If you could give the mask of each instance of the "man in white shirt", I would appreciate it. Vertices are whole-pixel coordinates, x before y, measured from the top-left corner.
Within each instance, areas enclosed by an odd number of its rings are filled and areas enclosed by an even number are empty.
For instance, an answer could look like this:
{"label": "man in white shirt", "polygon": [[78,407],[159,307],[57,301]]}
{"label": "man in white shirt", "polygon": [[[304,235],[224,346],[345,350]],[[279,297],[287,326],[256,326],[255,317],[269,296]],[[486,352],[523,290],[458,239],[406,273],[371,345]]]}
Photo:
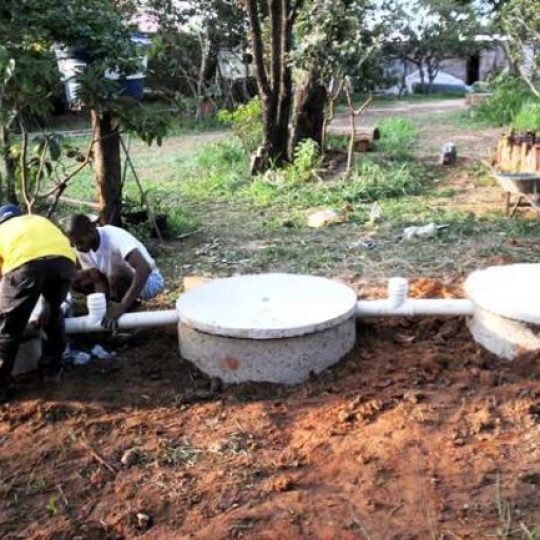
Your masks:
{"label": "man in white shirt", "polygon": [[77,255],[81,268],[74,283],[74,289],[82,293],[104,292],[110,302],[104,322],[105,327],[113,327],[116,320],[133,306],[137,299],[147,300],[162,292],[164,288],[164,280],[154,261],[143,244],[127,231],[118,227],[107,225],[99,227],[84,214],[76,214],[70,219],[68,235]]}

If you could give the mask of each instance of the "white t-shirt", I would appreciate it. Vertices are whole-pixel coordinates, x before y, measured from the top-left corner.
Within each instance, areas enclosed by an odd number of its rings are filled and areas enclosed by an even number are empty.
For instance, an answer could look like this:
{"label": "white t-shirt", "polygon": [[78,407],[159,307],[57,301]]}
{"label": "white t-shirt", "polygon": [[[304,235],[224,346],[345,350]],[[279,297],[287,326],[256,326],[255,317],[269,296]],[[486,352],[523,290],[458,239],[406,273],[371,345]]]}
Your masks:
{"label": "white t-shirt", "polygon": [[131,274],[135,272],[134,268],[127,262],[126,258],[134,249],[138,249],[141,254],[148,263],[153,271],[157,269],[156,264],[143,244],[128,232],[121,228],[110,225],[96,227],[100,238],[99,248],[95,251],[91,250],[87,253],[77,251],[77,255],[80,263],[83,270],[88,269],[97,269],[103,274],[109,277],[116,273],[120,273],[127,272]]}

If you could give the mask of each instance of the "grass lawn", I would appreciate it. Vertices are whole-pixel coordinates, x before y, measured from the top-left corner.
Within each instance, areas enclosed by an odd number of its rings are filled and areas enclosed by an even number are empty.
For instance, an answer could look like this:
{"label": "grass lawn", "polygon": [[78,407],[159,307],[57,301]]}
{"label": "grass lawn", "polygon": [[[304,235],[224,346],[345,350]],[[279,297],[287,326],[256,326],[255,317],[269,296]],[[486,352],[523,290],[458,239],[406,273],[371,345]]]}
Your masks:
{"label": "grass lawn", "polygon": [[[247,155],[231,133],[225,130],[170,136],[159,149],[133,141],[131,148],[137,170],[146,190],[160,211],[168,211],[177,233],[196,230],[196,235],[181,241],[172,240],[156,248],[171,277],[176,281],[186,274],[201,273],[216,275],[281,270],[322,274],[359,273],[368,276],[460,275],[502,257],[508,260],[527,261],[537,260],[540,250],[534,241],[540,231],[540,225],[534,214],[525,211],[511,221],[503,215],[502,193],[490,178],[481,162],[496,142],[499,131],[468,122],[464,111],[420,107],[407,112],[368,113],[365,122],[382,125],[383,136],[380,152],[357,155],[354,173],[348,179],[338,172],[326,172],[305,181],[289,175],[285,179],[276,174],[255,178],[248,177]],[[315,210],[328,207],[343,211],[347,218],[345,223],[318,229],[307,228],[307,216]],[[438,238],[405,242],[399,240],[403,227],[430,223],[449,225]],[[65,194],[71,197],[92,201],[94,194],[91,169],[78,177]],[[460,157],[458,168],[444,169],[436,164],[438,149],[445,140],[454,140]],[[369,211],[374,200],[382,207],[383,221],[375,225],[369,225]],[[139,197],[135,182],[128,175],[124,189],[129,200],[138,201]],[[359,240],[372,239],[378,246],[369,251],[359,247]]]}

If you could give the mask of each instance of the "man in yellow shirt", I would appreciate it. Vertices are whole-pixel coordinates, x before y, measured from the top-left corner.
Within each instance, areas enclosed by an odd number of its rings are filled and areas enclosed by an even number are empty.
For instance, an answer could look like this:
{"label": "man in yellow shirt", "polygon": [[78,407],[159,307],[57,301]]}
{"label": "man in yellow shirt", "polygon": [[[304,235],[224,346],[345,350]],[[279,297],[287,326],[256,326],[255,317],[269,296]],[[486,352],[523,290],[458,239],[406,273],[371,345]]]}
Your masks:
{"label": "man in yellow shirt", "polygon": [[0,269],[2,277],[0,283],[0,402],[8,400],[10,376],[23,333],[38,299],[42,294],[51,311],[43,328],[46,338],[43,344],[43,354],[40,365],[44,380],[48,382],[60,382],[62,373],[62,359],[66,344],[63,316],[61,305],[65,299],[75,275],[75,255],[66,236],[51,222],[43,217],[31,215],[22,215],[20,209],[14,205],[5,205],[0,208]]}

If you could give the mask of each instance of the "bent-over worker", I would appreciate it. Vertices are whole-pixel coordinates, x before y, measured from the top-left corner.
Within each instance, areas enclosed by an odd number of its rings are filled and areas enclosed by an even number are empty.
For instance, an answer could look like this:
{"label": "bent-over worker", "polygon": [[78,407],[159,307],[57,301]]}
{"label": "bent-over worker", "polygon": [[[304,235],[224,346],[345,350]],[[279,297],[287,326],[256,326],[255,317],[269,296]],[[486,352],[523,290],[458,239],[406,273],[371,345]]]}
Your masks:
{"label": "bent-over worker", "polygon": [[49,312],[44,322],[43,330],[46,337],[43,343],[43,353],[39,365],[45,382],[60,383],[63,369],[62,362],[66,343],[63,312],[61,306],[69,290],[76,271],[75,254],[66,236],[50,221],[44,217],[33,215],[22,215],[21,211],[16,205],[5,205],[0,208],[0,265],[2,277],[0,283],[0,401],[6,401],[9,396],[10,376],[23,335],[38,298],[42,295],[48,304]]}
{"label": "bent-over worker", "polygon": [[75,249],[81,266],[74,283],[74,290],[87,294],[98,292],[105,293],[109,302],[106,317],[103,323],[106,328],[113,328],[117,319],[130,309],[138,299],[147,300],[156,296],[164,290],[164,280],[154,261],[143,244],[131,234],[123,229],[112,225],[98,226],[86,215],[77,214],[71,217],[68,235]]}

